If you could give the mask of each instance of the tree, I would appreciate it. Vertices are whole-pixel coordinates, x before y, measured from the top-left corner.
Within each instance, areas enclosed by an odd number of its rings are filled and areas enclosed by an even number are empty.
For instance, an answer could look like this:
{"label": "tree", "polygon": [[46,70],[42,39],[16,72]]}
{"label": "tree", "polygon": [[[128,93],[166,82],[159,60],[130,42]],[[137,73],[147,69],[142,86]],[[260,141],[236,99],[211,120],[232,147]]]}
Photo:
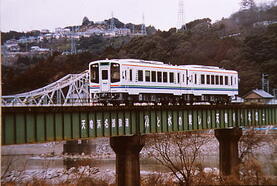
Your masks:
{"label": "tree", "polygon": [[250,129],[246,130],[240,139],[239,144],[239,158],[241,163],[239,167],[240,177],[240,181],[242,184],[257,185],[269,185],[273,184],[272,180],[264,175],[261,164],[255,156],[253,151],[261,147],[266,144],[272,145],[273,143],[273,138],[269,135],[263,133],[253,128]]}
{"label": "tree", "polygon": [[186,132],[182,133],[178,133],[166,134],[160,135],[160,134],[149,136],[149,146],[150,151],[149,154],[150,158],[152,158],[156,160],[164,166],[168,168],[178,180],[180,185],[184,185],[188,186],[193,183],[193,179],[197,177],[197,173],[202,172],[200,163],[201,159],[201,147],[211,139],[209,137],[201,135],[198,133],[192,133]]}
{"label": "tree", "polygon": [[82,24],[84,26],[86,26],[90,24],[90,23],[89,19],[85,16],[83,19]]}
{"label": "tree", "polygon": [[239,144],[239,154],[240,154],[239,158],[241,162],[245,161],[248,158],[253,158],[253,151],[259,148],[266,143],[271,143],[272,139],[270,135],[263,134],[253,128],[246,130],[240,139]]}
{"label": "tree", "polygon": [[249,9],[256,8],[256,4],[254,0],[242,0],[240,4],[241,4],[241,8],[244,9]]}
{"label": "tree", "polygon": [[202,19],[197,19],[186,24],[186,28],[189,29],[191,29],[200,24],[205,25],[211,25],[211,19],[209,18],[204,18]]}

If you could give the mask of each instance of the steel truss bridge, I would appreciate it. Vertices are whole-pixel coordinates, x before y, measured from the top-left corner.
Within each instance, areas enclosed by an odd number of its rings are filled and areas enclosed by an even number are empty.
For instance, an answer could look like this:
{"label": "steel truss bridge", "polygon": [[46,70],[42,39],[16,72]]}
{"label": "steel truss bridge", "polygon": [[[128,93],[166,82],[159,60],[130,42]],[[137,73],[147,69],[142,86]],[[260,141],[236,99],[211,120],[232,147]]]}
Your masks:
{"label": "steel truss bridge", "polygon": [[148,134],[153,133],[162,133],[184,131],[189,131],[226,128],[273,125],[277,125],[277,105],[193,105],[189,106],[134,106],[130,107],[96,106],[73,106],[59,107],[55,106],[45,107],[2,107],[2,144],[5,145],[15,144],[34,143],[52,141],[83,139],[102,137],[127,136]]}
{"label": "steel truss bridge", "polygon": [[60,105],[58,106],[65,105],[74,105],[87,104],[89,101],[89,91],[88,87],[89,81],[89,75],[88,70],[78,74],[69,74],[62,78],[44,87],[28,92],[12,95],[2,96],[1,102],[2,106],[49,106],[49,105],[53,106]]}

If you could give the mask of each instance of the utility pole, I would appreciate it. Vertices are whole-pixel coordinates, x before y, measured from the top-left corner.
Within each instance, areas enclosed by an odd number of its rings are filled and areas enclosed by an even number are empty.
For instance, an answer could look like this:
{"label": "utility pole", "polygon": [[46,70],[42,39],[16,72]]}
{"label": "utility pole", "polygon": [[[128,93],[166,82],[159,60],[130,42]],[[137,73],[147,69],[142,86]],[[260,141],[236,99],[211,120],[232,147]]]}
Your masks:
{"label": "utility pole", "polygon": [[112,11],[111,17],[110,26],[110,30],[114,30],[115,29],[114,18],[113,13]]}
{"label": "utility pole", "polygon": [[273,92],[274,99],[275,98],[277,98],[277,88],[276,88],[272,90]]}
{"label": "utility pole", "polygon": [[262,88],[264,91],[269,93],[269,78],[268,80],[269,75],[264,73],[262,75]]}
{"label": "utility pole", "polygon": [[75,26],[73,26],[71,33],[71,54],[76,54],[76,42],[74,37],[75,33]]}
{"label": "utility pole", "polygon": [[132,29],[134,35],[135,33],[135,28],[134,24],[132,24]]}

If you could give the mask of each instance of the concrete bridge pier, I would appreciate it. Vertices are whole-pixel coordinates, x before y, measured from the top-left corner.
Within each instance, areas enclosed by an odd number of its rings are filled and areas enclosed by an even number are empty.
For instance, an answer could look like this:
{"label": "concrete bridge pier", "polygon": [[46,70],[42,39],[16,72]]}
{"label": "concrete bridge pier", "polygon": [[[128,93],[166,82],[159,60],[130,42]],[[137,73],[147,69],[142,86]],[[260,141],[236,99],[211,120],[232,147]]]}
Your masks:
{"label": "concrete bridge pier", "polygon": [[145,144],[145,140],[144,136],[141,136],[136,135],[132,136],[127,136],[111,137],[110,140],[110,144],[112,148],[116,154],[116,181],[118,186],[136,186],[140,185],[140,171],[139,154],[141,150]]}
{"label": "concrete bridge pier", "polygon": [[237,127],[230,129],[215,129],[215,135],[217,139],[219,142],[219,166],[221,174],[226,176],[231,175],[238,175],[238,169],[239,161],[238,146],[238,142],[240,138],[242,135],[242,129]]}

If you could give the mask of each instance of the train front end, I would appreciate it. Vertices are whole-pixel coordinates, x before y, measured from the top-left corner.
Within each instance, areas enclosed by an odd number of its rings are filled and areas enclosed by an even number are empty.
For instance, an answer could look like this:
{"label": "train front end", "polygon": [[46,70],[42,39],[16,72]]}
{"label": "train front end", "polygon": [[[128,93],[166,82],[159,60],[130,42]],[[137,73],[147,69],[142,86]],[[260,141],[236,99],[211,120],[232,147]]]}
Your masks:
{"label": "train front end", "polygon": [[89,87],[90,91],[90,99],[94,102],[108,103],[117,100],[119,96],[116,92],[112,91],[111,91],[113,86],[114,87],[119,86],[120,82],[120,65],[121,64],[107,60],[105,61],[99,61],[91,62],[89,65],[90,79],[90,83]]}

